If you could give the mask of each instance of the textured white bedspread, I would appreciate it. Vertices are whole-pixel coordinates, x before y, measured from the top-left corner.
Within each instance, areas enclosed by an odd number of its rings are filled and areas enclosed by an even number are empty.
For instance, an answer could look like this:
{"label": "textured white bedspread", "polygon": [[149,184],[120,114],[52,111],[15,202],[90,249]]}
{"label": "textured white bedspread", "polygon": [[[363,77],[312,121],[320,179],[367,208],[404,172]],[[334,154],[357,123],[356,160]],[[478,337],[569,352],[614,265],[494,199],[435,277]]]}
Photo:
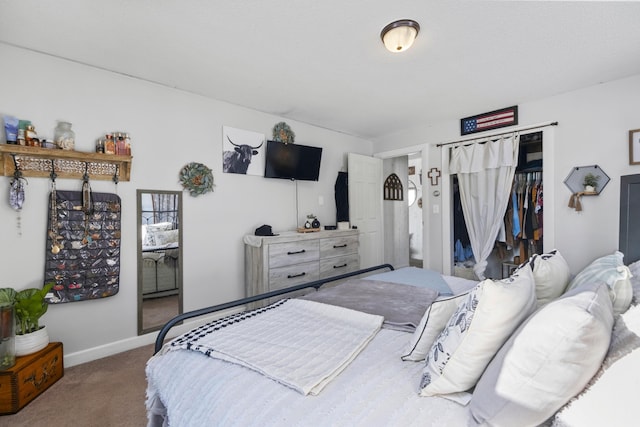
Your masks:
{"label": "textured white bedspread", "polygon": [[[404,332],[382,329],[352,363],[317,396],[304,396],[253,371],[234,364],[209,358],[200,353],[191,351],[174,351],[153,357],[147,364],[148,391],[147,407],[165,408],[171,427],[202,426],[248,427],[277,426],[396,427],[463,427],[467,425],[468,411],[466,407],[440,397],[419,397],[417,391],[423,363],[400,361],[400,353],[412,335]],[[160,426],[163,421],[154,417],[149,426]]]}
{"label": "textured white bedspread", "polygon": [[163,348],[164,352],[180,349],[194,350],[213,358],[224,360],[252,369],[303,394],[317,394],[353,360],[382,327],[383,317],[332,305],[311,301],[292,299],[284,299],[262,308],[229,316],[208,323],[176,338]]}

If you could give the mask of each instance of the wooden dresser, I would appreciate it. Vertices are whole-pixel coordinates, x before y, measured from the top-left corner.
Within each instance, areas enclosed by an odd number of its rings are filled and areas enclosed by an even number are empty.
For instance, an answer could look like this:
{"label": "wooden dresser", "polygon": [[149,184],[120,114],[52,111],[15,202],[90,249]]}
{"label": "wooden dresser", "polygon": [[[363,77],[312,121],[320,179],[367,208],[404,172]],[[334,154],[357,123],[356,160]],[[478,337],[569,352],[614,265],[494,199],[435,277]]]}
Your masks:
{"label": "wooden dresser", "polygon": [[[345,273],[358,270],[360,265],[358,252],[359,242],[358,230],[333,230],[307,233],[285,232],[277,236],[260,237],[256,236],[245,236],[245,286],[246,296],[250,296]],[[265,304],[257,304],[252,307],[260,306]]]}

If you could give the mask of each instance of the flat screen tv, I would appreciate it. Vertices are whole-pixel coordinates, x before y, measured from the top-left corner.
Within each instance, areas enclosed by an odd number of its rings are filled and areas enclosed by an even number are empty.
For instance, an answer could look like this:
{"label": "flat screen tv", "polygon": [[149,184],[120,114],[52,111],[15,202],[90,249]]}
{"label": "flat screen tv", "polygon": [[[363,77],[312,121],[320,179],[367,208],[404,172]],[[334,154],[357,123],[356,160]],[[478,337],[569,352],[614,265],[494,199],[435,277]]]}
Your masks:
{"label": "flat screen tv", "polygon": [[322,148],[308,146],[297,144],[287,144],[277,141],[267,141],[265,165],[265,177],[297,180],[318,181],[322,152]]}

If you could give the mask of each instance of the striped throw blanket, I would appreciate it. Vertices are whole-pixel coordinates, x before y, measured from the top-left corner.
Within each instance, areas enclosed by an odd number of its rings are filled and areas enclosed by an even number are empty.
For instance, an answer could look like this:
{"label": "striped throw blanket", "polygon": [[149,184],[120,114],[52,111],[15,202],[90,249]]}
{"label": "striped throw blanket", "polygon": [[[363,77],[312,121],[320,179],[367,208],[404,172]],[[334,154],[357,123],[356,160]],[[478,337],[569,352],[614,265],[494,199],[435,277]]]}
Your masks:
{"label": "striped throw blanket", "polygon": [[210,357],[241,365],[258,372],[305,395],[316,395],[360,353],[381,328],[383,317],[340,307],[309,301],[294,299],[285,299],[262,308],[229,316],[203,325],[173,340],[164,347],[164,352],[180,349],[198,351]]}

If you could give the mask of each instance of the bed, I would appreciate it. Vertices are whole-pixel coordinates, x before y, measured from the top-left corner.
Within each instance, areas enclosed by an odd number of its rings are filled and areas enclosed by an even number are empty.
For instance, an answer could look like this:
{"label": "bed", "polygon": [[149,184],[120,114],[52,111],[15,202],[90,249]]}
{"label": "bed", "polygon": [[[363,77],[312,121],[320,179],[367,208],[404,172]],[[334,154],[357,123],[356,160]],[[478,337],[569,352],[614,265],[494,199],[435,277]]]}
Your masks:
{"label": "bed", "polygon": [[165,296],[177,294],[178,290],[179,254],[179,250],[177,243],[160,246],[155,246],[143,247],[142,254],[142,271],[143,297],[148,298]]}
{"label": "bed", "polygon": [[[147,362],[147,409],[150,426],[222,425],[227,426],[419,426],[532,425],[583,426],[585,408],[602,407],[602,400],[596,406],[589,401],[610,395],[605,379],[631,358],[640,361],[640,313],[633,292],[639,288],[630,271],[640,272],[639,265],[622,266],[620,253],[604,256],[572,279],[563,257],[555,250],[550,254],[536,255],[505,280],[476,282],[419,269],[398,269],[384,265],[183,314],[166,323],[157,338],[155,355]],[[281,297],[308,287],[317,290],[300,298],[283,298],[269,306],[216,319],[164,344],[169,328],[187,319],[237,307],[265,298]],[[376,304],[353,297],[368,286],[385,295],[383,301],[405,297],[403,304]],[[632,425],[628,411],[617,411],[618,405],[606,403],[618,417],[617,426]],[[636,367],[633,377],[624,372],[622,379],[632,385],[639,379]],[[511,360],[516,356],[529,359],[523,368]],[[406,291],[415,296],[416,304],[406,304]],[[536,359],[535,350],[546,349],[544,360]],[[342,283],[324,290],[322,286],[336,279]],[[562,357],[552,356],[563,345]],[[404,304],[412,306],[402,314]]]}
{"label": "bed", "polygon": [[154,298],[178,294],[179,266],[179,231],[173,222],[164,222],[155,224],[146,224],[142,226],[142,292],[144,298]]}

